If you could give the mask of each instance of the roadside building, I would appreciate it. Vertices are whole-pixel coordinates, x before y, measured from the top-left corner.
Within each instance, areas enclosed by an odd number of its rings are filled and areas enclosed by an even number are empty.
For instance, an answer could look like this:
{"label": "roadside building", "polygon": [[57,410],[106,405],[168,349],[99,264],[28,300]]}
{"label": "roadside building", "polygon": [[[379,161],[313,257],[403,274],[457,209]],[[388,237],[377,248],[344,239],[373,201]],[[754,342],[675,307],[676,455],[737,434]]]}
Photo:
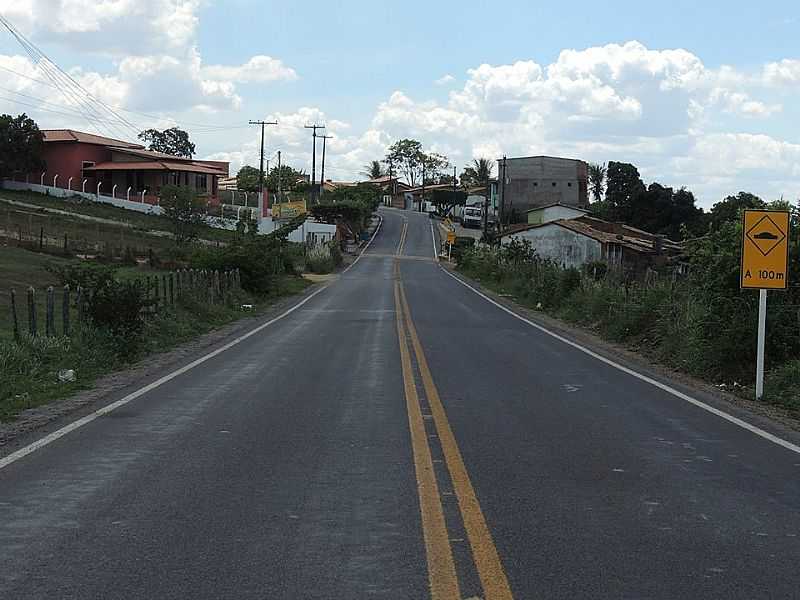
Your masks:
{"label": "roadside building", "polygon": [[523,220],[525,213],[533,208],[557,204],[581,208],[587,208],[589,204],[588,187],[588,166],[584,161],[573,159],[542,156],[502,159],[498,160],[500,178],[499,191],[501,208],[504,222],[519,222]]}
{"label": "roadside building", "polygon": [[191,187],[212,204],[218,203],[219,181],[229,176],[229,162],[196,160],[146,150],[142,145],[68,129],[55,130],[42,130],[44,141],[43,157],[47,165],[45,172],[29,174],[15,177],[35,184],[79,192],[95,193],[124,199],[139,200],[152,204],[157,203],[161,188],[169,184]]}
{"label": "roadside building", "polygon": [[529,240],[539,256],[553,261],[566,268],[573,267],[579,268],[593,262],[601,262],[635,276],[642,274],[649,268],[657,268],[677,262],[682,252],[681,245],[658,235],[621,224],[608,222],[584,215],[577,218],[556,220],[539,224],[531,224],[514,226],[504,233],[501,242],[506,246],[512,239]]}
{"label": "roadside building", "polygon": [[365,185],[374,186],[380,195],[384,205],[400,209],[412,209],[411,202],[407,196],[406,192],[411,189],[409,185],[401,181],[396,177],[391,177],[387,175],[377,178],[368,180],[360,183],[360,185]]}
{"label": "roadside building", "polygon": [[535,225],[547,223],[554,221],[568,219],[574,219],[589,214],[588,210],[582,208],[567,206],[556,203],[531,209],[527,211],[527,223],[531,225]]}

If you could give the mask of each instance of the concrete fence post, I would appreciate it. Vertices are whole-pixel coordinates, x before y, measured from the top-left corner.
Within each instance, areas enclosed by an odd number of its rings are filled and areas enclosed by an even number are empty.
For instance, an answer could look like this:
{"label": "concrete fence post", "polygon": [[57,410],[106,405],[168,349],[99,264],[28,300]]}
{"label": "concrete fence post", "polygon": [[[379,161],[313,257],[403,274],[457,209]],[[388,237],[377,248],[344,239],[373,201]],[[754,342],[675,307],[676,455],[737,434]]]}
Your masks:
{"label": "concrete fence post", "polygon": [[46,293],[46,311],[45,334],[48,337],[55,337],[55,321],[54,317],[55,307],[55,295],[53,286],[48,286]]}
{"label": "concrete fence post", "polygon": [[67,189],[71,191],[71,185],[73,178],[74,177],[69,177],[68,182],[68,187]]}
{"label": "concrete fence post", "polygon": [[11,316],[12,320],[13,334],[15,341],[20,341],[20,333],[18,319],[18,315],[16,301],[16,290],[12,288],[10,291],[11,309]]}
{"label": "concrete fence post", "polygon": [[132,187],[130,185],[127,189],[126,196],[126,200],[129,201],[130,201],[130,195]]}
{"label": "concrete fence post", "polygon": [[82,183],[82,187],[81,189],[82,193],[85,193],[86,184],[88,181],[88,179],[83,179]]}
{"label": "concrete fence post", "polygon": [[27,291],[28,311],[28,316],[29,334],[33,337],[35,337],[37,333],[37,323],[36,306],[35,291],[33,287],[29,287]]}
{"label": "concrete fence post", "polygon": [[118,186],[118,184],[114,184],[112,188],[112,197],[115,198],[116,198],[116,190]]}
{"label": "concrete fence post", "polygon": [[46,174],[46,172],[44,172],[41,174],[40,181],[40,185],[44,186],[44,178]]}
{"label": "concrete fence post", "polygon": [[67,338],[70,334],[70,288],[69,284],[65,284],[63,289],[62,302],[62,327],[63,335]]}
{"label": "concrete fence post", "polygon": [[53,179],[53,186],[54,188],[57,187],[57,182],[59,175],[60,174],[55,174],[54,178]]}
{"label": "concrete fence post", "polygon": [[144,203],[145,201],[145,191],[142,191],[141,194],[141,202]]}
{"label": "concrete fence post", "polygon": [[102,186],[102,182],[98,182],[96,190],[96,195],[99,200],[101,187]]}

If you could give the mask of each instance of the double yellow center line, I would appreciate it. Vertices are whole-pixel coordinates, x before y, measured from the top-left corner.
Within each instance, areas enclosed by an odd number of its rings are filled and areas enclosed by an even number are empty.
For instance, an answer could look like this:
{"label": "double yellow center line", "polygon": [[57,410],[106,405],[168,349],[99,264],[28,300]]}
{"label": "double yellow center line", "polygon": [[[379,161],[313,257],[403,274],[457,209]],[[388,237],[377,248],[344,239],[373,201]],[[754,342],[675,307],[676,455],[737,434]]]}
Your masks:
{"label": "double yellow center line", "polygon": [[396,251],[396,256],[401,256],[403,253],[406,241],[408,230],[408,220],[404,219],[402,228],[399,242]]}
{"label": "double yellow center line", "polygon": [[483,591],[485,600],[509,600],[513,597],[499,556],[483,514],[435,384],[412,319],[402,283],[399,279],[399,265],[395,263],[397,277],[394,287],[398,334],[405,392],[418,489],[431,595],[434,600],[461,600],[460,587],[441,500],[415,379],[409,340],[411,344],[447,467],[453,486]]}

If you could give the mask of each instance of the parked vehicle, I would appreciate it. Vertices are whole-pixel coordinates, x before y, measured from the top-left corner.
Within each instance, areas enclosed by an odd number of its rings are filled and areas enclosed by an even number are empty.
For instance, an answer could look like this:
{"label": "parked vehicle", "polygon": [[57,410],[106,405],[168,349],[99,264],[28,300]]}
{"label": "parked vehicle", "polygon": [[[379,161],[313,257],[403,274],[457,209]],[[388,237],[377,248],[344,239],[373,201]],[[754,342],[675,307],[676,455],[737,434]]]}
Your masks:
{"label": "parked vehicle", "polygon": [[481,228],[483,223],[482,218],[483,212],[481,208],[476,206],[465,206],[462,219],[462,223],[465,228],[475,227],[476,228]]}

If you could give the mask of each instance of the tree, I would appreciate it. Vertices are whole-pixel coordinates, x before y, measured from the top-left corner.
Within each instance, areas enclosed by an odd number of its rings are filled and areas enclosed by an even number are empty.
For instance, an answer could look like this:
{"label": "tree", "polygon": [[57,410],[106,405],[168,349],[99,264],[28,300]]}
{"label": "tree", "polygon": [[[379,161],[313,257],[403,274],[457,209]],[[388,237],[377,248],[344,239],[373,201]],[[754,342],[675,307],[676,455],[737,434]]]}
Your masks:
{"label": "tree", "polygon": [[425,185],[432,184],[441,183],[441,179],[445,174],[445,170],[449,169],[449,160],[442,155],[436,152],[422,155],[422,162],[424,166]]}
{"label": "tree", "polygon": [[279,171],[277,165],[270,170],[265,181],[265,187],[272,192],[277,192],[278,186],[280,176],[280,187],[283,192],[300,192],[306,190],[308,185],[305,179],[305,173],[301,170],[297,170],[290,166],[282,164]]}
{"label": "tree", "polygon": [[645,191],[645,186],[641,179],[637,168],[630,163],[608,162],[606,193],[605,199],[608,204],[608,214],[613,219],[629,223],[633,215],[633,204],[637,196]]}
{"label": "tree", "polygon": [[599,202],[602,201],[605,190],[605,184],[607,169],[605,164],[601,165],[596,163],[589,163],[588,168],[589,189],[595,202]]}
{"label": "tree", "polygon": [[205,204],[197,195],[193,189],[185,186],[167,185],[162,188],[161,193],[160,205],[163,209],[163,213],[171,222],[176,243],[180,245],[193,240],[197,237],[199,227],[204,221],[204,214]]}
{"label": "tree", "polygon": [[362,174],[370,179],[376,179],[386,175],[380,161],[376,160],[373,160],[364,167]]}
{"label": "tree", "polygon": [[753,194],[745,192],[740,192],[734,196],[728,196],[724,200],[713,205],[710,212],[710,227],[713,231],[719,229],[724,223],[739,220],[744,209],[761,209],[766,206],[763,200]]}
{"label": "tree", "polygon": [[239,171],[236,177],[237,181],[237,188],[242,191],[251,192],[257,192],[259,189],[259,169],[245,164]]}
{"label": "tree", "polygon": [[11,176],[15,173],[34,173],[46,170],[46,164],[42,158],[44,142],[42,133],[35,122],[24,113],[16,117],[6,114],[0,115],[0,176]]}
{"label": "tree", "polygon": [[465,168],[460,178],[463,186],[467,187],[488,186],[488,183],[492,176],[493,167],[493,163],[490,159],[484,158],[473,159],[472,163]]}
{"label": "tree", "polygon": [[149,150],[180,157],[191,158],[195,153],[195,144],[190,141],[188,133],[176,127],[172,127],[163,131],[152,129],[147,129],[139,134],[138,138],[149,143]]}
{"label": "tree", "polygon": [[428,171],[435,172],[447,166],[447,160],[444,156],[434,153],[427,155],[423,153],[421,143],[415,140],[407,139],[402,139],[391,146],[388,150],[384,163],[388,164],[394,174],[398,173],[403,175],[407,183],[413,187],[418,186],[424,166],[426,173],[426,180],[428,177]]}

